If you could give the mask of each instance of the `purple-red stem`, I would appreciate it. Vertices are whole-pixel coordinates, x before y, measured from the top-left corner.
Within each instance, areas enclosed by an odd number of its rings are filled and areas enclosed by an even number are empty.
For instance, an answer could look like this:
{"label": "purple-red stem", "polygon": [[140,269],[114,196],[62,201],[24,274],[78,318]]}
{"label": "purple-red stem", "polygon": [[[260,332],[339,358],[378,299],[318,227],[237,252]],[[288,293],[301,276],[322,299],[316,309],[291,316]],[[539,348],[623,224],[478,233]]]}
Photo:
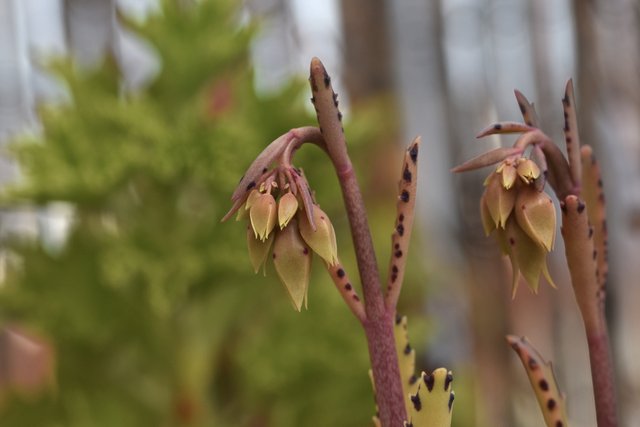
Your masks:
{"label": "purple-red stem", "polygon": [[363,323],[368,346],[376,393],[380,421],[383,426],[401,426],[407,418],[396,350],[393,326],[395,310],[386,310],[376,258],[363,200],[347,150],[341,122],[342,115],[338,109],[337,95],[333,91],[330,78],[320,60],[313,57],[310,68],[310,80],[313,96],[312,101],[316,110],[320,129],[324,137],[328,153],[334,165],[339,180],[348,217],[361,281],[367,319]]}

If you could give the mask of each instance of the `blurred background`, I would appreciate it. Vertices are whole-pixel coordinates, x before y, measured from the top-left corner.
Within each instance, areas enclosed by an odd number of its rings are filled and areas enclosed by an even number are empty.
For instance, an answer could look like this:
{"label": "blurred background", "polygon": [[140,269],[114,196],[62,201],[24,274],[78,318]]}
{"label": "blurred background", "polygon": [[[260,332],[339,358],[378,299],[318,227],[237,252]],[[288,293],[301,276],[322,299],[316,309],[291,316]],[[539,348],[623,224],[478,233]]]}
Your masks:
{"label": "blurred background", "polygon": [[[543,285],[536,296],[522,286],[514,302],[510,297],[510,273],[493,240],[484,237],[477,208],[486,171],[453,176],[449,168],[502,142],[498,138],[475,141],[475,133],[496,120],[520,120],[513,89],[520,89],[536,106],[544,132],[562,142],[562,100],[567,79],[574,78],[582,142],[592,145],[602,165],[607,200],[609,243],[608,311],[615,359],[622,426],[640,426],[640,286],[640,81],[640,4],[636,1],[338,0],[311,2],[299,0],[47,0],[0,0],[0,323],[0,417],[6,426],[368,426],[374,411],[364,337],[322,270],[314,268],[307,312],[294,313],[272,269],[254,276],[245,250],[245,224],[219,223],[236,182],[261,148],[289,128],[315,124],[305,80],[311,56],[322,58],[339,93],[350,147],[367,202],[380,263],[387,262],[402,148],[416,135],[422,135],[418,223],[399,311],[409,316],[409,331],[420,369],[429,371],[444,365],[455,372],[454,426],[539,426],[544,424],[519,361],[505,343],[504,334],[526,335],[553,364],[574,426],[596,426],[587,351],[580,316],[573,301],[560,238],[549,262],[559,290]],[[310,147],[297,155],[323,208],[334,219],[341,255],[354,278],[356,269],[337,183],[319,151]]]}

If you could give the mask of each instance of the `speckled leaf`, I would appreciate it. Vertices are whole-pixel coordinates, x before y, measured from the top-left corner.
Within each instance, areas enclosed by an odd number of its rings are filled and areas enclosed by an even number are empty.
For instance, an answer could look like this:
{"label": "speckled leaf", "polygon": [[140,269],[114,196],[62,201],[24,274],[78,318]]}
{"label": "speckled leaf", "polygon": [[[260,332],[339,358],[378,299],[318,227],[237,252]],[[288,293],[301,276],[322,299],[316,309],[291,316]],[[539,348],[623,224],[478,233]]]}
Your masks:
{"label": "speckled leaf", "polygon": [[453,377],[451,372],[444,368],[438,368],[433,373],[428,375],[424,372],[421,373],[417,391],[410,395],[411,409],[409,413],[410,421],[404,424],[405,427],[450,427],[451,423],[453,403],[455,394],[452,390],[452,385]]}
{"label": "speckled leaf", "polygon": [[[407,396],[416,392],[418,386],[415,374],[415,351],[411,346],[408,339],[407,320],[406,316],[397,317],[395,322],[394,334],[402,384],[403,390],[403,394]],[[407,398],[405,406],[408,414],[411,407],[411,402]]]}
{"label": "speckled leaf", "polygon": [[527,235],[536,243],[547,251],[551,251],[554,245],[556,229],[556,214],[552,199],[544,192],[540,192],[533,187],[528,188],[523,188],[518,192],[515,205],[515,217],[518,224]]}
{"label": "speckled leaf", "polygon": [[505,338],[520,358],[528,376],[532,387],[537,399],[547,427],[568,427],[568,423],[566,411],[565,398],[560,392],[553,370],[551,363],[544,360],[542,356],[529,342],[525,337],[519,337],[510,335]]}
{"label": "speckled leaf", "polygon": [[315,232],[306,215],[303,214],[297,215],[299,221],[300,233],[309,247],[321,257],[330,265],[334,265],[338,262],[337,255],[337,246],[335,232],[330,220],[328,216],[316,205],[312,205],[312,217],[316,227]]}
{"label": "speckled leaf", "polygon": [[273,253],[273,260],[276,271],[279,277],[283,283],[294,306],[297,311],[301,311],[302,305],[306,303],[310,273],[312,254],[308,247],[300,236],[297,221],[294,218],[285,229],[276,232]]}

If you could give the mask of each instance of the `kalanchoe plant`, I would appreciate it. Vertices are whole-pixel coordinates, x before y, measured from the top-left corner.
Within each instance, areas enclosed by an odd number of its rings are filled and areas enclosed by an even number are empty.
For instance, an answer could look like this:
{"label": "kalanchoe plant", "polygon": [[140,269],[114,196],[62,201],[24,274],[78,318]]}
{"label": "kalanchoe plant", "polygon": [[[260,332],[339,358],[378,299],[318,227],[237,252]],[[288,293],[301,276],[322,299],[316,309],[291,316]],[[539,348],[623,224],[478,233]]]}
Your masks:
{"label": "kalanchoe plant", "polygon": [[[383,426],[400,426],[404,425],[446,427],[450,426],[453,395],[451,388],[452,374],[445,369],[437,370],[431,375],[414,376],[415,353],[406,341],[406,322],[396,321],[396,307],[401,288],[414,215],[417,175],[417,161],[420,141],[417,137],[407,149],[403,159],[397,204],[397,213],[392,240],[392,252],[386,284],[386,293],[383,292],[361,192],[348,154],[337,94],[332,89],[331,80],[322,63],[314,57],[310,69],[311,100],[316,111],[319,127],[304,127],[291,130],[268,145],[249,167],[232,195],[233,206],[223,219],[228,219],[237,212],[239,219],[248,217],[247,237],[251,263],[257,273],[270,258],[297,311],[306,305],[312,254],[318,255],[347,305],[363,327],[367,339],[378,412],[373,420]],[[302,170],[293,165],[293,155],[304,143],[312,143],[320,147],[332,161],[340,184],[350,226],[362,286],[363,300],[356,293],[354,283],[339,260],[335,233],[329,217],[318,205]],[[444,381],[443,392],[431,393],[433,381]],[[407,417],[407,407],[418,419],[412,424],[413,417]],[[438,408],[437,412],[421,411],[422,408]],[[397,334],[399,326],[405,333]],[[402,369],[397,361],[402,357]],[[425,381],[421,392],[417,389]]]}
{"label": "kalanchoe plant", "polygon": [[[562,212],[562,233],[573,289],[584,323],[589,349],[598,427],[617,426],[614,379],[605,314],[605,286],[607,274],[606,224],[602,183],[598,165],[589,146],[580,147],[572,82],[568,81],[563,101],[565,121],[564,130],[567,155],[566,159],[557,145],[539,129],[534,106],[517,90],[516,97],[525,123],[504,122],[495,124],[482,131],[478,136],[507,133],[521,134],[512,147],[491,150],[454,168],[453,172],[462,172],[498,164],[485,183],[486,189],[481,200],[481,214],[485,233],[495,232],[502,251],[509,256],[513,270],[513,296],[521,273],[533,291],[537,291],[540,273],[554,286],[548,273],[545,260],[546,253],[552,249],[555,237],[555,212],[551,199],[542,191],[548,182],[559,200]],[[534,352],[526,342],[510,337],[509,341],[522,358],[529,371],[542,363],[531,356]],[[533,388],[548,394],[550,384],[548,379],[540,378]],[[550,426],[563,426],[567,420],[550,417],[545,411],[545,419]],[[547,396],[546,405],[556,408],[559,400]]]}

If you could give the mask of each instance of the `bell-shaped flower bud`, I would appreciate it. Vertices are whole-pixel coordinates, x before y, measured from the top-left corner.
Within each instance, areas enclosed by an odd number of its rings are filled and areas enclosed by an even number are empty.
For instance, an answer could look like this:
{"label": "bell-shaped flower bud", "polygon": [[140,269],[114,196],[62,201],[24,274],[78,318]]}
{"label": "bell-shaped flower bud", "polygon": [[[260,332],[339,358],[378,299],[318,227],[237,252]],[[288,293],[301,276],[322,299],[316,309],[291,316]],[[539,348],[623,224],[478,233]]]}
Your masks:
{"label": "bell-shaped flower bud", "polygon": [[280,279],[284,285],[294,306],[297,311],[301,311],[302,303],[306,304],[311,265],[312,253],[303,240],[300,235],[296,219],[292,219],[288,226],[283,229],[276,232],[273,253],[273,260],[276,271]]}
{"label": "bell-shaped flower bud", "polygon": [[262,194],[258,190],[254,189],[249,194],[245,203],[245,210],[249,210],[253,204]]}
{"label": "bell-shaped flower bud", "polygon": [[265,241],[275,225],[277,216],[276,202],[273,196],[268,193],[258,195],[251,205],[250,210],[250,219],[256,238]]}
{"label": "bell-shaped flower bud", "polygon": [[495,224],[496,228],[504,228],[507,220],[514,206],[515,200],[515,191],[512,189],[505,189],[502,185],[499,173],[492,173],[485,182],[486,187],[484,197],[491,217]]}
{"label": "bell-shaped flower bud", "polygon": [[517,289],[517,280],[521,273],[530,288],[536,294],[539,287],[540,273],[544,276],[552,287],[556,287],[550,276],[546,263],[546,257],[547,251],[531,239],[522,229],[516,221],[512,218],[509,222],[506,229],[506,242],[509,246],[509,255],[513,269],[513,297]]}
{"label": "bell-shaped flower bud", "polygon": [[266,240],[257,239],[251,225],[247,225],[247,244],[250,258],[255,274],[259,271],[260,267],[264,266],[270,249],[274,240],[273,233],[268,236]]}
{"label": "bell-shaped flower bud", "polygon": [[505,164],[501,171],[502,179],[502,185],[504,189],[508,190],[512,188],[516,180],[517,175],[516,168],[511,164]]}
{"label": "bell-shaped flower bud", "polygon": [[545,192],[541,192],[534,188],[523,188],[518,193],[516,200],[515,217],[518,224],[527,235],[537,244],[543,248],[548,252],[553,248],[555,238],[556,226],[556,214],[552,199]]}
{"label": "bell-shaped flower bud", "polygon": [[280,228],[281,229],[285,228],[289,222],[294,216],[298,209],[298,203],[297,199],[291,192],[287,192],[280,198],[278,206],[278,220]]}
{"label": "bell-shaped flower bud", "polygon": [[528,185],[540,176],[540,170],[537,164],[531,160],[526,158],[522,158],[518,160],[517,172],[518,176]]}
{"label": "bell-shaped flower bud", "polygon": [[480,200],[480,206],[481,218],[484,231],[486,236],[489,236],[492,231],[496,229],[496,225],[491,216],[486,200],[486,193],[483,194]]}
{"label": "bell-shaped flower bud", "polygon": [[315,203],[312,207],[311,215],[314,221],[316,228],[315,232],[306,215],[299,215],[300,221],[300,233],[309,247],[327,262],[331,266],[335,265],[338,261],[337,254],[337,246],[335,232],[333,227],[329,218]]}

